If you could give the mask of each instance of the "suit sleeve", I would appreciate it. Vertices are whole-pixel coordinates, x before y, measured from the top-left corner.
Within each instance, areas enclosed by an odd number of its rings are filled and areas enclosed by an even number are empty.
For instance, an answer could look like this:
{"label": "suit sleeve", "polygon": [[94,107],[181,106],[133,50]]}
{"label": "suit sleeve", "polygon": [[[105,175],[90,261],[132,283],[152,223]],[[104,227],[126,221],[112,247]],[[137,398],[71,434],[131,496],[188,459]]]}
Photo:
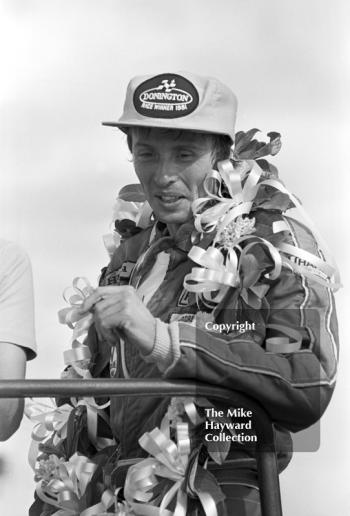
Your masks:
{"label": "suit sleeve", "polygon": [[[330,289],[287,268],[283,268],[280,276],[271,286],[264,299],[267,308],[263,331],[257,332],[252,331],[241,335],[225,335],[181,322],[171,323],[172,329],[171,348],[176,350],[176,358],[163,374],[166,379],[192,379],[240,391],[260,402],[265,408],[274,422],[292,431],[298,431],[311,425],[319,419],[329,403],[335,384],[337,362],[338,332],[333,296]],[[271,332],[271,325],[298,331],[302,338],[301,346],[289,352],[284,347],[281,353],[276,348],[271,352],[266,344]]]}

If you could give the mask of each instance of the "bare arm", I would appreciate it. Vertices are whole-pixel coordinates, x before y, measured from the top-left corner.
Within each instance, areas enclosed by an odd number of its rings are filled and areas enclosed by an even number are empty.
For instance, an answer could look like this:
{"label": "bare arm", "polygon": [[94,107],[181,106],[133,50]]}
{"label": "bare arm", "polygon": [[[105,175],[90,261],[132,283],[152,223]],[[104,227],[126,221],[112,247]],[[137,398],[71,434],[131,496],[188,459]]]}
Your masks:
{"label": "bare arm", "polygon": [[[25,377],[26,365],[26,354],[23,348],[7,342],[0,342],[0,379],[22,379]],[[24,401],[23,399],[8,398],[0,398],[0,441],[4,441],[10,437],[18,428],[20,424],[23,415]]]}
{"label": "bare arm", "polygon": [[[18,245],[0,239],[0,379],[24,379],[26,370],[26,360],[34,358],[36,353],[34,326],[33,288],[30,262],[25,252]],[[22,399],[0,399],[0,442],[8,439],[17,429],[22,419],[24,403]]]}

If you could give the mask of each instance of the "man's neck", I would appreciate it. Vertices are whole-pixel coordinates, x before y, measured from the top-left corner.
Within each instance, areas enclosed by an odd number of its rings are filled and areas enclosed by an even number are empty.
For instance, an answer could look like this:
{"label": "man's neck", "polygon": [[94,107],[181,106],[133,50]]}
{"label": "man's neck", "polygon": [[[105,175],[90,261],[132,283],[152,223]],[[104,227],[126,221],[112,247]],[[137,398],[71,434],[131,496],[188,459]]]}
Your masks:
{"label": "man's neck", "polygon": [[194,228],[193,223],[193,219],[182,224],[166,224],[166,228],[169,235],[174,241],[179,248],[183,250],[189,251],[192,245],[191,242],[191,235]]}
{"label": "man's neck", "polygon": [[175,236],[179,229],[182,225],[183,224],[179,224],[171,223],[166,225],[170,236],[173,237]]}

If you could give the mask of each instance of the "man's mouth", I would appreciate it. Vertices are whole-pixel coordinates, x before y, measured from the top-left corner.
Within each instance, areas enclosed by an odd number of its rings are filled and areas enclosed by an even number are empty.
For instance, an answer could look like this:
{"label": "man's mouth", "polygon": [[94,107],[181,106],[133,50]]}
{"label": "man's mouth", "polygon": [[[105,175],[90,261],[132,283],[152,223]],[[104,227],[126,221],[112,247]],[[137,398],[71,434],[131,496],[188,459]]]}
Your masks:
{"label": "man's mouth", "polygon": [[156,199],[157,198],[163,203],[168,204],[172,204],[177,202],[181,199],[185,199],[183,198],[185,197],[179,194],[167,194],[163,193],[165,194],[160,194],[156,195]]}

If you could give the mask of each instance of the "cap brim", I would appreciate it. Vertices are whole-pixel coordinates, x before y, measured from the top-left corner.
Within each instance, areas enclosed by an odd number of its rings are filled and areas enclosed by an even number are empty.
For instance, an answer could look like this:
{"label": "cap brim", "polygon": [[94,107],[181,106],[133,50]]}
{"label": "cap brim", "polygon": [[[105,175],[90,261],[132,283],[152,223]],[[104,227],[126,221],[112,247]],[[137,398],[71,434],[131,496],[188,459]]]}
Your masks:
{"label": "cap brim", "polygon": [[105,122],[101,122],[102,125],[107,126],[112,126],[119,127],[120,125],[119,123],[115,122],[103,121]]}
{"label": "cap brim", "polygon": [[102,126],[116,127],[125,133],[127,133],[130,127],[144,127],[166,129],[176,129],[184,131],[189,131],[206,134],[220,134],[228,136],[231,140],[233,142],[232,136],[227,133],[219,133],[215,131],[200,129],[194,126],[192,127],[188,127],[184,128],[180,127],[174,127],[174,123],[171,121],[167,125],[162,119],[162,122],[157,124],[156,122],[152,122],[148,121],[145,123],[138,121],[134,123],[121,123],[113,121],[107,121],[101,122]]}

